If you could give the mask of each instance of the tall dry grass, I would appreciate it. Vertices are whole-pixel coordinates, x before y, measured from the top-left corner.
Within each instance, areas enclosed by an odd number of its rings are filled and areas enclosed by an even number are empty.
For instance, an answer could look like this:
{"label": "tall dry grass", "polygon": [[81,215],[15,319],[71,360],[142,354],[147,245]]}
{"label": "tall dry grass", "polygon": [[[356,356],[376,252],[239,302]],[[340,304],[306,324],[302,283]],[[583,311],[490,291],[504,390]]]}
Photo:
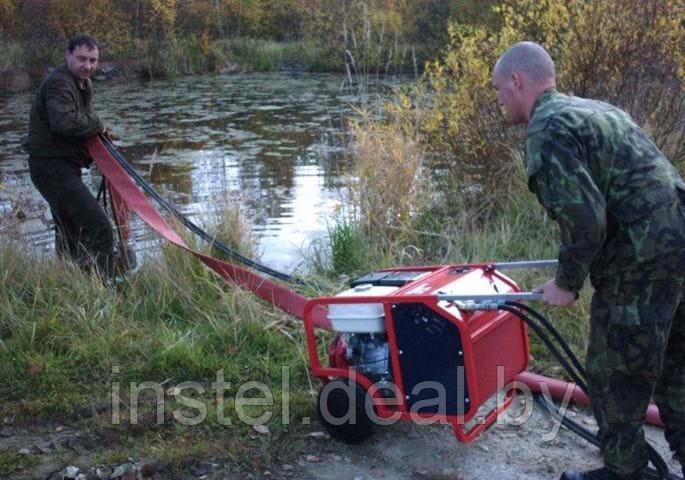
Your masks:
{"label": "tall dry grass", "polygon": [[431,200],[428,189],[427,176],[423,163],[423,150],[418,138],[408,129],[372,121],[366,116],[363,120],[351,126],[352,147],[356,162],[353,181],[349,183],[349,200],[353,210],[367,234],[373,234],[380,243],[391,243],[399,239],[408,240],[402,229],[412,223],[413,219],[424,210]]}
{"label": "tall dry grass", "polygon": [[[257,245],[257,240],[252,229],[251,219],[245,217],[244,213],[240,206],[240,200],[237,196],[230,194],[216,196],[212,203],[211,209],[206,213],[204,221],[208,230],[214,238],[245,257],[258,260],[259,256]],[[232,259],[214,249],[211,253],[219,258],[231,261]]]}

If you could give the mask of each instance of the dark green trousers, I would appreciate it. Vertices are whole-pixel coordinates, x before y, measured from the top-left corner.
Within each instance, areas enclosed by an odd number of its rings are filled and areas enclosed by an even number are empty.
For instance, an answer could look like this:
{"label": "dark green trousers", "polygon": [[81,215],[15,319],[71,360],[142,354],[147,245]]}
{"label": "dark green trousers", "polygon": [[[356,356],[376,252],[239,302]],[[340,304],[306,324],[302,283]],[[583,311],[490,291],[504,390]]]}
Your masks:
{"label": "dark green trousers", "polygon": [[592,301],[590,335],[587,357],[588,388],[598,426],[604,464],[611,470],[620,474],[632,474],[647,465],[647,456],[643,426],[646,410],[652,397],[657,404],[666,426],[666,436],[671,448],[681,463],[685,460],[685,305],[679,304],[683,294],[683,279],[678,277],[657,280],[644,274],[624,276],[597,283]]}
{"label": "dark green trousers", "polygon": [[113,255],[113,229],[108,216],[87,187],[82,181],[80,168],[65,159],[50,159],[29,157],[29,167],[31,180],[48,203],[50,207],[55,226],[55,250],[58,255],[70,257],[87,271],[96,270],[102,277],[110,277],[112,273]]}

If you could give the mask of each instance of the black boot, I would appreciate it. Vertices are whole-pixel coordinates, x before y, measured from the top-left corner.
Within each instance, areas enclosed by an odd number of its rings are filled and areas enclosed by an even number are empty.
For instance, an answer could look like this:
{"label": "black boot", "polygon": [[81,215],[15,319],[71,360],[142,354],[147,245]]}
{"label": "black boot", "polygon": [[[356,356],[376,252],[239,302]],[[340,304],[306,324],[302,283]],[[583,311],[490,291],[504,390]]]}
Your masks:
{"label": "black boot", "polygon": [[620,475],[613,472],[604,467],[599,469],[584,472],[568,471],[565,472],[561,475],[560,480],[637,480],[641,478],[639,474],[629,475]]}

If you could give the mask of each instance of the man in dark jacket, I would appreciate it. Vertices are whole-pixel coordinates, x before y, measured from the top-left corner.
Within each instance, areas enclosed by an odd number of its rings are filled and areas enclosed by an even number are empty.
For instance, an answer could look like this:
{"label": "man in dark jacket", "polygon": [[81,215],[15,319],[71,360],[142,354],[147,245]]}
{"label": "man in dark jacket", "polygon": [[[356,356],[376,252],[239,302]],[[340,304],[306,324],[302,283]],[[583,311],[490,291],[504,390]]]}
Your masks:
{"label": "man in dark jacket", "polygon": [[587,472],[564,472],[562,480],[640,479],[647,464],[647,451],[642,424],[652,394],[666,425],[666,437],[681,465],[685,460],[685,302],[681,303],[685,270],[685,184],[667,158],[626,113],[607,103],[563,95],[556,91],[554,63],[547,52],[536,43],[524,42],[512,46],[498,61],[492,74],[498,102],[510,122],[527,125],[525,140],[525,170],[529,188],[560,227],[559,266],[555,277],[538,289],[547,303],[559,306],[572,305],[588,274],[595,290],[591,305],[590,336],[586,362],[588,390],[598,425],[604,468]]}
{"label": "man in dark jacket", "polygon": [[32,181],[50,206],[56,232],[55,248],[58,256],[68,255],[86,270],[94,269],[105,278],[112,274],[113,250],[113,230],[109,219],[81,178],[81,169],[89,166],[92,161],[85,148],[87,138],[105,131],[102,122],[92,111],[93,88],[90,78],[96,69],[99,57],[99,48],[95,40],[87,35],[77,35],[69,41],[66,53],[66,63],[54,69],[41,85],[35,97],[30,114],[28,139],[26,145],[29,156],[29,168]]}

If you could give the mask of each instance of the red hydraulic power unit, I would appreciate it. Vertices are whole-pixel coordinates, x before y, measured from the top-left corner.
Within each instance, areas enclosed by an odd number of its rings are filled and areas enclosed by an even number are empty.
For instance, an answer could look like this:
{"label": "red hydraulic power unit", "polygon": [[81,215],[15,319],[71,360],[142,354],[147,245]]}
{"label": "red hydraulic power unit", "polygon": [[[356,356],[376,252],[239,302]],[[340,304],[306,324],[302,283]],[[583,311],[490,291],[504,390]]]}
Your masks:
{"label": "red hydraulic power unit", "polygon": [[[304,323],[312,374],[323,381],[317,404],[319,418],[326,429],[334,438],[349,443],[357,443],[369,437],[377,424],[387,424],[401,419],[427,423],[446,423],[452,425],[456,436],[460,441],[469,442],[494,423],[499,415],[511,405],[515,389],[513,378],[528,367],[529,347],[525,325],[513,313],[497,310],[470,310],[462,303],[444,300],[440,297],[499,294],[519,292],[518,286],[491,266],[481,264],[399,268],[374,272],[352,282],[352,288],[336,296],[311,299],[305,306]],[[329,338],[330,334],[316,334],[312,313],[316,306],[324,306],[336,335],[328,346],[328,362],[322,363],[321,357],[325,357],[322,338]],[[499,391],[498,401],[484,413],[478,410]]]}

